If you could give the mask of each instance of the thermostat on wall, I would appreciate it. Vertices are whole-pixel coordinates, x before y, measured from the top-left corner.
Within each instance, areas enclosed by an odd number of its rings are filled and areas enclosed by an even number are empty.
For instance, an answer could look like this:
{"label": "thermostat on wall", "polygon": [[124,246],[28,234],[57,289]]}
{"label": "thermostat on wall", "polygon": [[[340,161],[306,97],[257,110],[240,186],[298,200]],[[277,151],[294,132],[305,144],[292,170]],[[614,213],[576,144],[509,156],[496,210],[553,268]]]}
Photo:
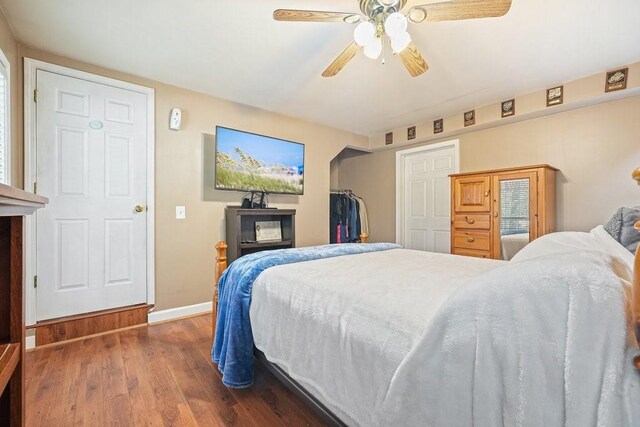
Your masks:
{"label": "thermostat on wall", "polygon": [[180,108],[173,108],[171,111],[170,115],[170,119],[169,128],[172,130],[180,130],[181,124],[182,112]]}

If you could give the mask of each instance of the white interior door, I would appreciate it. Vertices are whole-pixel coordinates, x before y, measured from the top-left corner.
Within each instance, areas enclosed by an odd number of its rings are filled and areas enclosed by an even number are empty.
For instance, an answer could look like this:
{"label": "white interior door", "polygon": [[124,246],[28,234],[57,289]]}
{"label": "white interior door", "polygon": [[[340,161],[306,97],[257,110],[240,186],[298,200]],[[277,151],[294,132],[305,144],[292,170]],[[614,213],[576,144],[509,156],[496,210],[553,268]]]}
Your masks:
{"label": "white interior door", "polygon": [[444,149],[407,155],[404,158],[404,244],[406,248],[433,252],[450,253],[450,233],[451,229],[450,216],[450,181],[449,174],[455,173],[455,148],[451,147]]}
{"label": "white interior door", "polygon": [[[38,193],[49,198],[49,207],[37,213],[37,321],[147,302],[146,266],[146,188],[147,100],[144,94],[45,71],[37,70],[37,163],[36,168]],[[136,205],[144,207],[140,213],[135,210]]]}

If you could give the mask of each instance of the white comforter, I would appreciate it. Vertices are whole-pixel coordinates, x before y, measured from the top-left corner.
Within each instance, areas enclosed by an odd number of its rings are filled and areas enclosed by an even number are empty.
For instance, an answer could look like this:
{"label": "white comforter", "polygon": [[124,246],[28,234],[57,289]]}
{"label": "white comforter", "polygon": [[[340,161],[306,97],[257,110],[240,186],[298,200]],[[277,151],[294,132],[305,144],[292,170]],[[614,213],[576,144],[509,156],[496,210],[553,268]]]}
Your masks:
{"label": "white comforter", "polygon": [[637,411],[640,404],[640,381],[629,362],[623,305],[625,281],[613,271],[621,271],[618,261],[601,252],[574,251],[509,263],[403,250],[394,250],[287,265],[266,270],[254,283],[251,320],[256,346],[350,425],[376,426],[391,425],[465,426],[638,425]]}

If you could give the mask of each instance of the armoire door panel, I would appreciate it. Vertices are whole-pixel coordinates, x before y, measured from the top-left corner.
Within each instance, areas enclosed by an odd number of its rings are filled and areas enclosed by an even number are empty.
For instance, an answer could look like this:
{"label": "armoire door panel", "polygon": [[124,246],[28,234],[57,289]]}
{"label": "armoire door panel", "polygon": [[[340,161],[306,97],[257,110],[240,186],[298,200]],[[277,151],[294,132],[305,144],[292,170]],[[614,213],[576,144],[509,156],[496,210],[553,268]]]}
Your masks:
{"label": "armoire door panel", "polygon": [[488,212],[491,207],[491,181],[490,176],[475,176],[473,177],[460,177],[454,179],[454,185],[455,189],[454,210],[457,212]]}

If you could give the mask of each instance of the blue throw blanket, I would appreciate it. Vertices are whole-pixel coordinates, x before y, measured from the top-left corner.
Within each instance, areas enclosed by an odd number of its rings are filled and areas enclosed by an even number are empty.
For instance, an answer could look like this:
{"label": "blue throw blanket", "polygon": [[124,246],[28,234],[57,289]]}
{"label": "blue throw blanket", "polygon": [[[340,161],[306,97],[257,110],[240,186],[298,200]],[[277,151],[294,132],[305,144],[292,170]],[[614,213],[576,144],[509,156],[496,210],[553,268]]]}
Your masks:
{"label": "blue throw blanket", "polygon": [[249,308],[253,283],[260,273],[270,267],[304,261],[399,248],[399,245],[387,243],[372,243],[370,244],[340,244],[259,252],[241,257],[233,262],[220,279],[219,286],[217,319],[214,345],[212,351],[212,359],[218,366],[223,375],[222,381],[229,388],[244,388],[253,385],[253,338],[249,315]]}

